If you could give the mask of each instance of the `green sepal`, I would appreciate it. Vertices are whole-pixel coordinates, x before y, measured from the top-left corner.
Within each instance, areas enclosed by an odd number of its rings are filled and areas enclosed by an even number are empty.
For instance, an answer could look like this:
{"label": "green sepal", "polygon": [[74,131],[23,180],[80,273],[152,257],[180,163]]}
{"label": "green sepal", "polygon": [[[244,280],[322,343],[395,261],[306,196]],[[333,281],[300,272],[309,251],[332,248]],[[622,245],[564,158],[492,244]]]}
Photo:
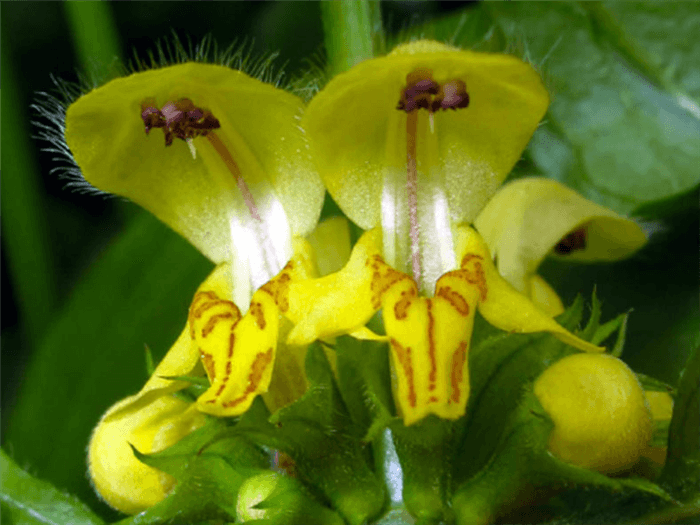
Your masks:
{"label": "green sepal", "polygon": [[338,387],[346,406],[355,425],[361,429],[363,441],[370,442],[377,438],[381,431],[395,421],[400,421],[396,414],[391,388],[391,375],[387,343],[355,339],[349,336],[337,337],[336,346]]}
{"label": "green sepal", "polygon": [[[612,478],[594,471],[574,466],[558,459],[548,451],[549,436],[554,425],[529,387],[518,406],[509,417],[501,437],[489,462],[475,475],[458,487],[452,500],[457,525],[488,524],[499,515],[527,504],[527,510],[531,511],[530,501],[537,495],[537,491],[567,487],[601,488],[611,493],[622,493],[632,498],[642,494],[647,502],[647,507],[636,506],[629,510],[632,518],[647,511],[649,505],[663,501],[672,502],[672,497],[659,486],[643,478]],[[592,502],[587,498],[589,507]]]}
{"label": "green sepal", "polygon": [[642,387],[645,391],[662,392],[668,393],[670,395],[675,398],[677,394],[676,389],[666,383],[662,381],[647,375],[639,373],[635,373]]}
{"label": "green sepal", "polygon": [[173,491],[166,499],[142,513],[122,522],[131,525],[143,525],[175,519],[236,519],[236,503],[239,488],[246,479],[269,467],[270,459],[266,454],[243,436],[227,434],[227,425],[221,420],[210,417],[205,425],[165,450],[152,454],[143,454],[133,448],[135,456],[141,461],[174,477],[178,482]]}
{"label": "green sepal", "polygon": [[148,345],[144,343],[146,373],[148,377],[151,377],[155,371],[156,366],[154,360],[152,351]]}
{"label": "green sepal", "polygon": [[455,422],[441,419],[431,414],[422,421],[407,427],[400,420],[391,425],[392,435],[403,473],[403,499],[405,507],[421,524],[435,524],[443,522],[452,523],[453,515],[449,505],[449,490],[451,482],[451,472],[454,454]]}
{"label": "green sepal", "polygon": [[300,478],[323,495],[338,512],[352,525],[363,523],[379,514],[385,506],[386,490],[371,468],[372,460],[368,443],[362,441],[362,433],[353,423],[334,378],[332,370],[319,343],[309,346],[306,359],[306,371],[309,387],[304,396],[292,404],[277,411],[268,420],[265,416],[266,408],[259,402],[254,402],[250,410],[242,416],[234,431],[243,433],[259,443],[285,452],[293,458]]}
{"label": "green sepal", "polygon": [[[474,475],[490,460],[502,435],[510,413],[517,408],[525,385],[539,376],[541,372],[554,362],[579,351],[546,334],[523,335],[506,334],[502,333],[486,338],[474,346],[470,356],[470,372],[471,390],[466,416],[457,422],[458,440],[459,445],[455,458],[453,475],[457,485]],[[571,331],[581,322],[585,302],[579,296],[572,305],[557,318],[558,324]]]}

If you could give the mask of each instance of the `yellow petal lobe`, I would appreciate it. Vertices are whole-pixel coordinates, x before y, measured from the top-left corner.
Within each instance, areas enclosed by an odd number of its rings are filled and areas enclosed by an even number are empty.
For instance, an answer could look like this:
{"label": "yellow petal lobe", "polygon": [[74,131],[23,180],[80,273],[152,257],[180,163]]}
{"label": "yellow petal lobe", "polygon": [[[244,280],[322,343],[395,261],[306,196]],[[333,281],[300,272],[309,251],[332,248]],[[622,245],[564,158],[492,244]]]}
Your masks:
{"label": "yellow petal lobe", "polygon": [[417,296],[417,287],[413,281],[406,281],[393,285],[382,297],[383,317],[390,344],[392,364],[397,380],[394,385],[397,404],[405,425],[411,425],[431,413],[446,419],[456,419],[464,414],[469,395],[468,352],[477,300],[480,293],[479,288],[469,281],[463,271],[455,271],[442,276],[437,284],[435,298],[426,298]]}
{"label": "yellow petal lobe", "polygon": [[310,248],[306,242],[297,240],[295,256],[276,277],[259,289],[253,296],[247,313],[243,317],[234,303],[227,298],[225,286],[200,287],[190,309],[191,336],[197,347],[211,384],[210,388],[198,398],[197,405],[202,412],[218,416],[236,416],[246,411],[257,395],[267,392],[271,381],[278,342],[280,315],[288,311],[289,305],[287,296],[290,283],[297,279],[305,279],[309,271]]}
{"label": "yellow petal lobe", "polygon": [[535,382],[534,393],[555,424],[549,440],[549,450],[560,459],[578,466],[610,474],[621,472],[635,464],[652,436],[652,418],[642,389],[634,373],[620,360],[610,355],[578,354],[563,358],[547,369]]}
{"label": "yellow petal lobe", "polygon": [[204,424],[205,416],[197,411],[191,409],[192,405],[169,395],[163,395],[142,408],[135,407],[133,397],[124,399],[110,408],[99,422],[92,435],[88,449],[89,473],[95,489],[111,507],[128,514],[136,514],[163,500],[176,483],[174,478],[139,461],[134,455],[130,445],[143,453],[153,453],[165,449]]}
{"label": "yellow petal lobe", "polygon": [[592,344],[577,337],[559,325],[548,315],[536,306],[532,301],[516,290],[498,273],[492,261],[488,248],[478,233],[468,226],[459,226],[456,244],[462,261],[461,268],[469,273],[471,280],[479,283],[483,292],[478,303],[479,311],[489,323],[504,331],[516,333],[531,333],[547,331],[562,341],[581,350],[589,352],[601,352],[606,349]]}
{"label": "yellow petal lobe", "polygon": [[381,294],[394,282],[409,277],[394,270],[383,262],[381,255],[381,231],[376,229],[367,232],[360,238],[353,249],[349,260],[342,270],[320,278],[297,282],[290,285],[289,294],[289,309],[287,316],[296,324],[286,341],[291,344],[308,344],[319,338],[331,337],[361,329],[381,306]]}
{"label": "yellow petal lobe", "polygon": [[476,228],[489,246],[492,257],[497,259],[499,273],[520,292],[527,293],[527,277],[534,274],[542,261],[549,253],[575,261],[605,261],[622,259],[632,254],[646,243],[646,236],[638,224],[584,198],[574,191],[558,182],[550,179],[533,177],[516,180],[502,187],[486,205],[474,222]]}
{"label": "yellow petal lobe", "polygon": [[529,292],[525,294],[531,299],[533,303],[543,311],[552,317],[556,317],[565,311],[564,305],[555,290],[537,273],[529,277]]}

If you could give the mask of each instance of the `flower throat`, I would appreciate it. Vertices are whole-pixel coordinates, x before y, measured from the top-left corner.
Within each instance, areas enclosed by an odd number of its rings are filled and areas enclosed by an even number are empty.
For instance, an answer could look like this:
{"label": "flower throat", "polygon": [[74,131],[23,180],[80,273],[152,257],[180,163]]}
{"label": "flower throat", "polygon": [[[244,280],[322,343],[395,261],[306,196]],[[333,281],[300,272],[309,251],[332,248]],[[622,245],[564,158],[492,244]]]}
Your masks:
{"label": "flower throat", "polygon": [[[421,257],[420,243],[421,235],[421,222],[419,218],[418,195],[417,140],[418,128],[418,111],[423,108],[429,112],[430,133],[434,133],[434,112],[441,110],[465,108],[470,104],[465,82],[459,79],[450,80],[441,84],[432,79],[432,70],[424,68],[417,68],[406,76],[406,85],[402,90],[396,109],[406,112],[406,163],[407,167],[406,190],[409,224],[411,270],[415,281],[424,292],[432,284],[430,277],[425,275],[424,262]],[[452,268],[443,268],[441,273]]]}
{"label": "flower throat", "polygon": [[242,217],[230,217],[232,239],[237,251],[243,254],[232,254],[232,258],[239,257],[247,258],[247,265],[250,272],[250,284],[253,288],[242,294],[240,307],[245,309],[251,293],[279,272],[286,262],[289,254],[275,245],[269,232],[277,218],[270,213],[264,213],[265,209],[257,205],[252,193],[242,176],[238,165],[225,144],[214,130],[221,128],[221,124],[211,111],[196,106],[190,99],[184,98],[175,101],[170,101],[158,109],[154,99],[146,99],[141,106],[141,117],[144,123],[146,135],[153,128],[163,128],[166,146],[171,146],[175,137],[187,143],[193,158],[197,158],[193,139],[200,136],[206,138],[229,172],[233,177],[250,219]]}

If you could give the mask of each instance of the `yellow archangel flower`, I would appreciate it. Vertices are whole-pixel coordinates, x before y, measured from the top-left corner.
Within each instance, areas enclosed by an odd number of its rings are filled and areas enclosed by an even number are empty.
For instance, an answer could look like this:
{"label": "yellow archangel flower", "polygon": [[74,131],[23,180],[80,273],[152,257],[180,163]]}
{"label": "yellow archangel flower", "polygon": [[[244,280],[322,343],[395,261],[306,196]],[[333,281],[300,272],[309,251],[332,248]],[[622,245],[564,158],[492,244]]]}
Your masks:
{"label": "yellow archangel flower", "polygon": [[338,75],[312,100],[301,122],[309,135],[323,181],[345,214],[367,231],[357,243],[345,268],[336,274],[289,285],[289,305],[298,317],[287,341],[298,344],[347,332],[360,337],[376,337],[363,326],[381,307],[395,376],[395,398],[405,424],[410,425],[431,414],[454,420],[464,414],[469,393],[468,351],[476,308],[492,324],[504,330],[522,333],[547,331],[581,350],[596,352],[604,350],[573,336],[506,282],[495,269],[488,248],[478,233],[469,226],[520,156],[546,110],[549,96],[533,68],[512,56],[464,51],[432,41],[418,41],[396,47],[388,56],[362,62],[344,74]]}
{"label": "yellow archangel flower", "polygon": [[[235,415],[245,411],[256,394],[267,390],[276,349],[279,313],[285,313],[287,282],[313,273],[308,246],[301,240],[293,242],[293,235],[307,235],[317,223],[325,191],[314,167],[305,137],[298,124],[304,105],[298,97],[229,68],[211,64],[189,63],[134,74],[111,82],[81,97],[67,109],[65,138],[85,179],[97,188],[133,199],[187,238],[219,267],[196,295],[189,316],[190,349],[186,357],[194,362],[171,376],[189,373],[200,355],[213,385],[199,403],[201,410],[218,415]],[[236,352],[235,367],[229,357]]]}
{"label": "yellow archangel flower", "polygon": [[579,262],[615,261],[630,256],[647,242],[646,235],[638,224],[588,200],[554,180],[534,177],[514,181],[500,188],[475,219],[474,224],[483,237],[489,247],[491,255],[497,262],[498,271],[511,285],[553,316],[563,312],[564,308],[557,294],[536,272],[541,262],[548,256]]}
{"label": "yellow archangel flower", "polygon": [[[305,388],[302,364],[304,348],[277,344],[280,333],[290,330],[282,316],[289,308],[287,297],[289,283],[315,275],[311,245],[301,237],[310,233],[317,222],[325,193],[299,121],[304,105],[298,97],[227,67],[193,62],[137,73],[113,81],[80,97],[66,110],[65,139],[85,179],[96,188],[127,197],[144,207],[189,240],[218,267],[196,292],[185,330],[141,391],[110,408],[95,429],[89,450],[90,471],[97,488],[109,503],[126,512],[137,512],[163,498],[170,482],[132,457],[129,441],[147,454],[171,444],[203,422],[201,412],[222,416],[238,415],[247,410],[256,395],[268,392],[271,382],[279,387],[268,401],[277,406],[299,396]],[[167,378],[207,373],[212,386],[187,411],[170,395],[190,383]],[[274,378],[286,374],[287,381]]]}

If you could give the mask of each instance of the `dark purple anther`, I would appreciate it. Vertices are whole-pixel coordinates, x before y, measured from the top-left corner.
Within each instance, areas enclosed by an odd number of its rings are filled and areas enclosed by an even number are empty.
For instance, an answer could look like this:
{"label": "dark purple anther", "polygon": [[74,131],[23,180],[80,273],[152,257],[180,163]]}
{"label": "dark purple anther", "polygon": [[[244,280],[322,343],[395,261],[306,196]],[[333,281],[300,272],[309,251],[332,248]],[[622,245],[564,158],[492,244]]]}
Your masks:
{"label": "dark purple anther", "polygon": [[466,83],[459,79],[451,80],[441,85],[432,79],[432,71],[424,68],[418,68],[407,75],[406,86],[401,92],[400,99],[397,105],[397,109],[409,112],[422,108],[432,112],[449,109],[466,108],[469,104],[469,96],[466,90]]}
{"label": "dark purple anther", "polygon": [[199,108],[189,99],[184,98],[174,102],[167,102],[159,111],[153,99],[148,99],[142,103],[142,110],[141,114],[145,127],[147,135],[152,127],[163,127],[166,146],[172,145],[174,136],[184,141],[199,136],[204,136],[211,130],[220,128],[220,124],[210,111]]}

